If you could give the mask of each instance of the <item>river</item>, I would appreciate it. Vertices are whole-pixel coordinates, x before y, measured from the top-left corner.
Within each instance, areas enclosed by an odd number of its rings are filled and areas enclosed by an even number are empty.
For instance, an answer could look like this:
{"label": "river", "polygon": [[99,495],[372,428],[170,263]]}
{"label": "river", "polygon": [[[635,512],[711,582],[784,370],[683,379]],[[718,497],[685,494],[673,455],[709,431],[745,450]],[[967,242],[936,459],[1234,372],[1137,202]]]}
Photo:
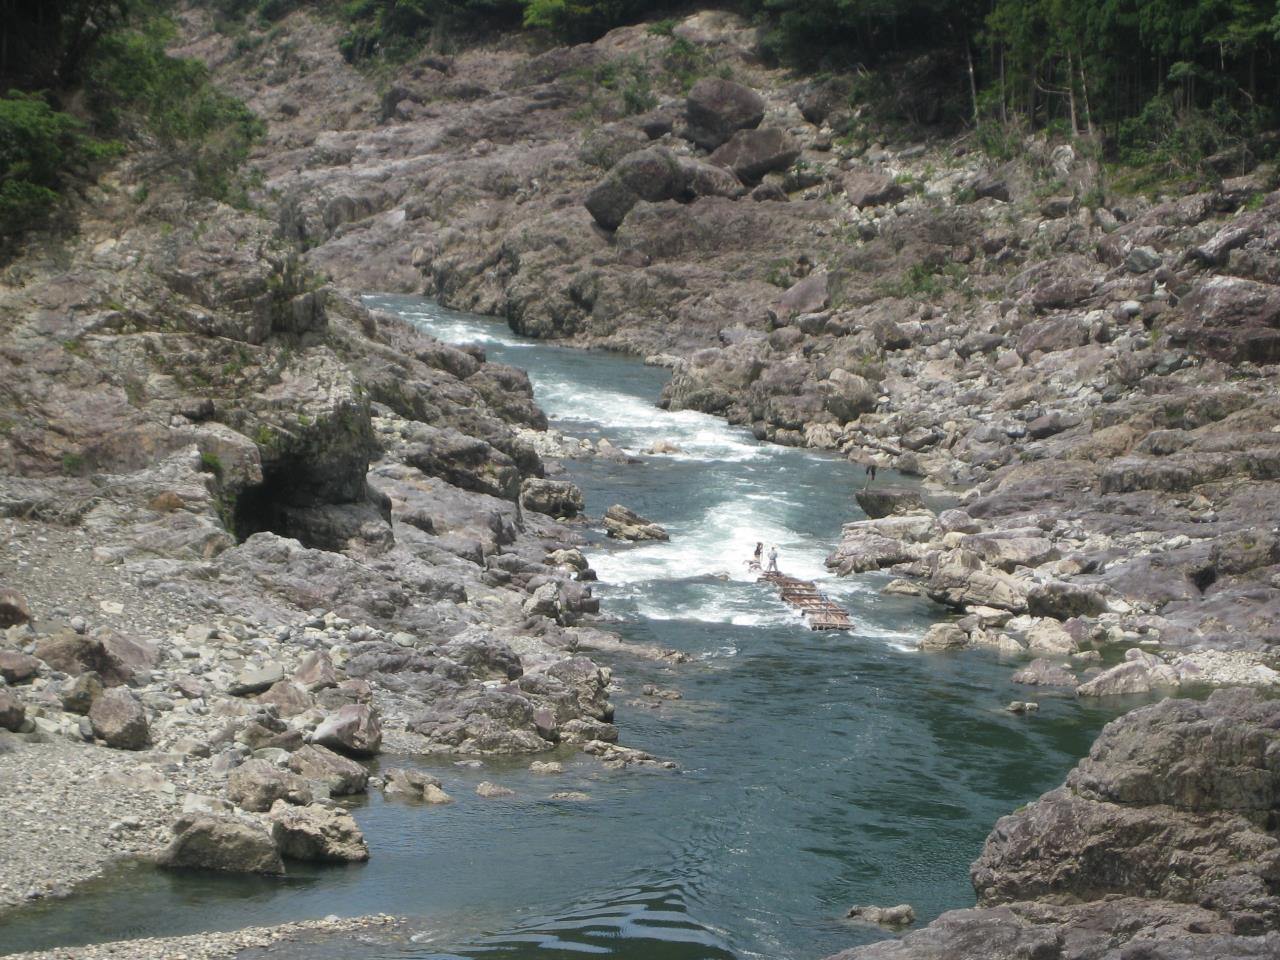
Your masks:
{"label": "river", "polygon": [[[15,950],[126,937],[167,935],[322,916],[386,912],[413,918],[409,942],[307,948],[305,957],[540,960],[596,954],[627,960],[716,960],[720,958],[813,959],[887,934],[840,919],[849,905],[913,903],[921,921],[974,902],[967,872],[994,820],[1057,784],[1117,711],[1042,692],[1037,716],[1011,716],[1002,705],[1029,692],[1008,682],[1014,665],[981,652],[921,656],[914,643],[941,611],[923,600],[880,595],[884,574],[832,580],[822,564],[844,522],[859,515],[852,496],[862,471],[839,457],[758,443],[748,431],[693,412],[668,413],[653,406],[668,373],[619,356],[571,350],[517,337],[498,321],[461,314],[410,297],[375,297],[370,304],[401,313],[445,341],[483,345],[489,357],[526,368],[554,428],[637,452],[659,439],[674,442],[683,452],[628,464],[601,459],[569,461],[568,476],[584,488],[591,517],[617,501],[668,527],[671,542],[632,547],[595,540],[588,550],[606,612],[623,638],[679,649],[691,658],[681,665],[607,655],[622,685],[615,697],[623,742],[679,763],[679,771],[606,771],[595,760],[564,751],[565,775],[534,777],[523,760],[471,766],[383,757],[386,764],[416,763],[437,775],[457,802],[444,808],[395,804],[373,793],[354,810],[373,851],[368,865],[292,871],[286,880],[175,874],[124,866],[66,901],[25,909],[0,926],[0,948]],[[811,633],[772,591],[756,584],[743,564],[757,540],[777,544],[783,570],[816,580],[849,609],[857,625],[852,633]],[[480,799],[473,789],[483,779],[498,780],[517,792],[510,801]],[[648,683],[680,692],[678,701],[641,697]],[[551,792],[585,792],[587,801],[552,801]]]}

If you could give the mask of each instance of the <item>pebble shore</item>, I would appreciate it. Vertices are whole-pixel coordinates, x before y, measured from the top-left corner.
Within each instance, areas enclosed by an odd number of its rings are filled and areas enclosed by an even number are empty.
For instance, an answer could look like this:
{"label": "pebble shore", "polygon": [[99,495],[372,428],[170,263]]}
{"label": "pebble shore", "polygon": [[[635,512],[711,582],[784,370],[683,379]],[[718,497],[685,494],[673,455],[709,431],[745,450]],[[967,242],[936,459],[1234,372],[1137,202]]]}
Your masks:
{"label": "pebble shore", "polygon": [[254,927],[235,931],[206,933],[170,938],[153,938],[115,942],[10,955],[10,960],[104,960],[108,958],[135,960],[218,960],[235,957],[245,950],[264,948],[287,942],[304,942],[311,938],[328,938],[390,926],[399,920],[386,914],[347,919],[331,918],[297,922],[269,927]]}

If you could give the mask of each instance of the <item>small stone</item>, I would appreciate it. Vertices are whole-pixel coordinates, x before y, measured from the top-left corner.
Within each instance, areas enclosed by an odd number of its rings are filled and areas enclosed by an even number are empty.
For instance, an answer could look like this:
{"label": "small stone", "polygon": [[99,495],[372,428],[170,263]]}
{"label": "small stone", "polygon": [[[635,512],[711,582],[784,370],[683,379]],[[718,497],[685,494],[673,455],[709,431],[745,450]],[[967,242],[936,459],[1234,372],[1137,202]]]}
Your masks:
{"label": "small stone", "polygon": [[476,788],[476,794],[481,797],[486,798],[509,798],[515,796],[515,792],[508,788],[500,786],[488,781],[482,781]]}

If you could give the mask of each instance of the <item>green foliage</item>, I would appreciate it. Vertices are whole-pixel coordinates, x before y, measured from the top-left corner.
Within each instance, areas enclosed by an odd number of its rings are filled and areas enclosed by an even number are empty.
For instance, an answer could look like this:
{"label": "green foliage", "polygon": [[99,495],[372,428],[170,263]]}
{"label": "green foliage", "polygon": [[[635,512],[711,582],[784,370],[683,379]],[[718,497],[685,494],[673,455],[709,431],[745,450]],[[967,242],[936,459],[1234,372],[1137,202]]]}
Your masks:
{"label": "green foliage", "polygon": [[74,452],[67,452],[62,455],[61,461],[61,465],[63,473],[68,476],[77,476],[84,473],[86,466],[86,461],[82,454]]}
{"label": "green foliage", "polygon": [[81,82],[85,65],[90,62],[98,42],[143,7],[150,0],[26,0],[22,2],[5,4],[0,10],[0,89],[15,88],[27,90],[64,90],[73,88]]}
{"label": "green foliage", "polygon": [[523,7],[523,23],[527,27],[549,31],[561,39],[576,42],[592,40],[616,26],[650,15],[664,4],[640,0],[521,0]]}
{"label": "green foliage", "polygon": [[213,474],[218,480],[222,480],[224,469],[223,465],[217,454],[210,452],[205,452],[201,454],[201,467],[203,471]]}
{"label": "green foliage", "polygon": [[103,125],[115,131],[148,133],[175,156],[176,168],[190,173],[198,193],[222,200],[236,200],[244,189],[236,174],[252,143],[265,132],[265,125],[239,100],[219,90],[211,81],[206,67],[198,61],[170,57],[164,50],[172,28],[163,20],[148,23],[144,29],[121,30],[102,41],[98,55],[89,70],[91,102]]}
{"label": "green foliage", "polygon": [[338,16],[351,25],[339,42],[340,51],[348,61],[354,63],[378,56],[394,61],[404,60],[425,46],[446,50],[455,36],[478,35],[520,26],[523,9],[520,0],[347,0],[338,7]]}
{"label": "green foliage", "polygon": [[13,90],[0,100],[0,234],[13,234],[24,228],[42,223],[53,209],[59,198],[57,190],[67,168],[88,160],[81,124],[66,113],[55,111],[40,97]]}

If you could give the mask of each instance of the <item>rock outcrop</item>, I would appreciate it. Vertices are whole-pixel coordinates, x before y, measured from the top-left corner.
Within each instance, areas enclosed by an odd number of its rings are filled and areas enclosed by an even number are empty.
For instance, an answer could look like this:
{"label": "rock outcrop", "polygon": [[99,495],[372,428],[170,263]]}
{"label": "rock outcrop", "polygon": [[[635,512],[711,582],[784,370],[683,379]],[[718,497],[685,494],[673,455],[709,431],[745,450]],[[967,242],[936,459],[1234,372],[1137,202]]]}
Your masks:
{"label": "rock outcrop", "polygon": [[1021,960],[1028,957],[1083,958],[1183,957],[1248,958],[1271,956],[1280,948],[1280,894],[1275,881],[1280,845],[1272,815],[1280,788],[1280,701],[1264,699],[1250,690],[1217,691],[1207,701],[1171,700],[1139,709],[1109,724],[1064,785],[997,823],[971,873],[979,907],[946,913],[927,927],[898,939],[838,953],[841,960],[939,960],[943,957]]}

